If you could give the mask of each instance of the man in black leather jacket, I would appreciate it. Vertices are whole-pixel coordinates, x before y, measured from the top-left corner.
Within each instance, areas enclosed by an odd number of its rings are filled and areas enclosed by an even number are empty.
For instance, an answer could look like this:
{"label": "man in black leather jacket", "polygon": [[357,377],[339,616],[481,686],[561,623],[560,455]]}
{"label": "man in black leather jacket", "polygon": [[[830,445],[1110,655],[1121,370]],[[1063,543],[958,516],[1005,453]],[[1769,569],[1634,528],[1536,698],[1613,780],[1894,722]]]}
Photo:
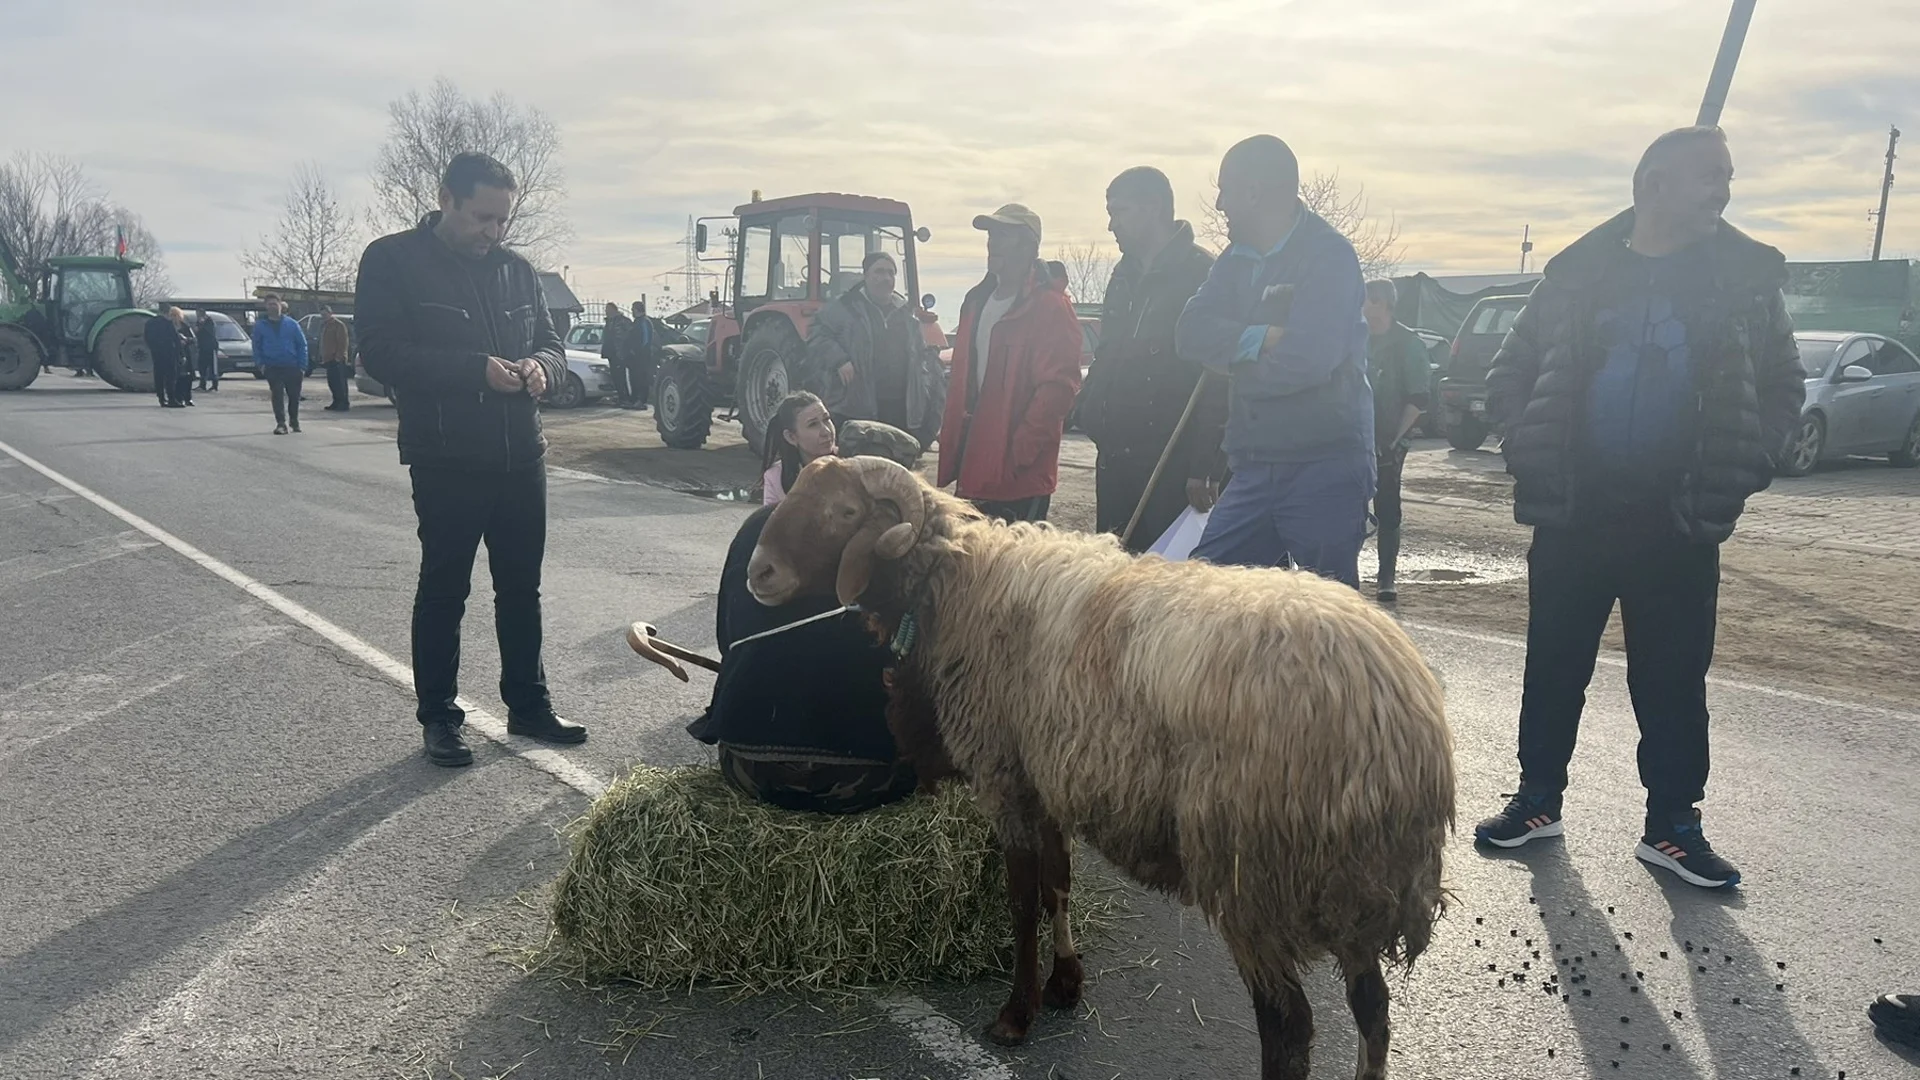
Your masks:
{"label": "man in black leather jacket", "polygon": [[440,208],[414,229],[380,238],[369,245],[361,260],[354,304],[362,359],[369,374],[393,388],[399,415],[398,452],[410,470],[423,559],[412,618],[412,663],[427,756],[440,765],[468,765],[472,753],[459,736],[465,713],[456,702],[460,627],[478,545],[485,540],[495,592],[496,632],[501,653],[501,689],[511,733],[562,745],[585,741],[586,729],[554,715],[541,658],[540,575],[546,536],[546,448],[536,400],[565,375],[562,347],[529,262],[499,245],[510,218],[515,182],[506,167],[486,155],[465,152],[449,163],[439,194]]}

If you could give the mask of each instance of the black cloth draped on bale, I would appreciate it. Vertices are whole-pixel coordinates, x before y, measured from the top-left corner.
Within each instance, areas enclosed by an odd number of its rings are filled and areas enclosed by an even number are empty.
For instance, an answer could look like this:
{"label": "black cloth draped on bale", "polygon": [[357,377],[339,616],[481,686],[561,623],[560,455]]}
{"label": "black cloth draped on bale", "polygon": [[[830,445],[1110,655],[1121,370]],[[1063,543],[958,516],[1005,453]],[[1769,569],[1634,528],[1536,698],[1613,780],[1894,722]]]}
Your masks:
{"label": "black cloth draped on bale", "polygon": [[747,565],[773,507],[764,507],[745,522],[730,545],[721,576],[716,615],[716,637],[723,663],[708,710],[686,730],[699,741],[738,748],[893,762],[898,754],[885,720],[887,695],[882,678],[891,658],[888,648],[875,640],[857,611],[834,612],[842,606],[830,597],[801,598],[773,609],[759,604],[747,589]]}

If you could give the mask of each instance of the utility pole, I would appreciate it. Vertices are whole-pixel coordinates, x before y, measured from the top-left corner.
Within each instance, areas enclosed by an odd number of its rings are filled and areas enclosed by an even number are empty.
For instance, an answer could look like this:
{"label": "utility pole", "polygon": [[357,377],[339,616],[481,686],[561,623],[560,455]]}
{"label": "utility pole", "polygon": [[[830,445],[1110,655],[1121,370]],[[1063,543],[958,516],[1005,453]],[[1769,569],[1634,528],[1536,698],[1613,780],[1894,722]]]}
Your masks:
{"label": "utility pole", "polygon": [[1719,50],[1696,121],[1697,125],[1717,125],[1719,121],[1757,0],[1734,0]]}
{"label": "utility pole", "polygon": [[1520,247],[1521,251],[1519,273],[1524,275],[1527,271],[1528,256],[1533,249],[1533,245],[1530,239],[1530,225],[1523,225],[1523,240]]}
{"label": "utility pole", "polygon": [[1871,258],[1875,261],[1880,261],[1884,234],[1885,220],[1888,208],[1890,192],[1894,177],[1893,167],[1896,156],[1895,151],[1900,132],[1897,126],[1891,126],[1880,203],[1876,214],[1876,227]]}

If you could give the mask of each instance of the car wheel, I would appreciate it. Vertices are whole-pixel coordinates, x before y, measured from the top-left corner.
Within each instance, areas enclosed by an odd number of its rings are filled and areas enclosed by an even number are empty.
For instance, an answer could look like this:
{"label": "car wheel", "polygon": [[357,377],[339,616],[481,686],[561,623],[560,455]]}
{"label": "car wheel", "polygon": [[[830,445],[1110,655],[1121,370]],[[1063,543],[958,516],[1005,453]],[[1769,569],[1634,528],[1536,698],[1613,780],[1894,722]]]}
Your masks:
{"label": "car wheel", "polygon": [[1450,445],[1456,450],[1467,451],[1478,450],[1485,441],[1490,429],[1486,423],[1468,416],[1448,428],[1446,436]]}
{"label": "car wheel", "polygon": [[580,407],[586,400],[586,391],[583,383],[577,375],[568,373],[560,385],[549,394],[548,401],[553,407],[563,409],[572,409]]}
{"label": "car wheel", "polygon": [[1802,477],[1810,473],[1819,462],[1823,453],[1826,434],[1826,427],[1823,417],[1816,413],[1807,413],[1789,437],[1781,457],[1780,474],[1791,477]]}
{"label": "car wheel", "polygon": [[1912,468],[1920,464],[1920,414],[1916,414],[1907,431],[1905,439],[1900,448],[1889,454],[1889,461],[1893,466],[1903,468]]}

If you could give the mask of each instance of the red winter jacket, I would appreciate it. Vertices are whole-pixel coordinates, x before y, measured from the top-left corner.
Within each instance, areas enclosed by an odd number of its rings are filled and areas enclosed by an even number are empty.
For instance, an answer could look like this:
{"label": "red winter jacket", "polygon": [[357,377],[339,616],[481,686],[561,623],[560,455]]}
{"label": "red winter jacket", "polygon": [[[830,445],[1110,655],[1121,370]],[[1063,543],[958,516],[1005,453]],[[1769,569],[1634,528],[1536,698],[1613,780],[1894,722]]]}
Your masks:
{"label": "red winter jacket", "polygon": [[[990,342],[975,344],[974,331],[982,307],[996,284],[991,277],[974,288],[964,300],[953,343],[949,390],[940,436],[939,486],[958,481],[956,493],[963,498],[987,501],[1010,501],[1052,494],[1057,488],[1059,450],[1065,423],[1081,383],[1082,331],[1065,290],[1066,274],[1060,263],[1037,262],[1011,308],[993,328]],[[985,363],[985,376],[977,395],[973,390],[973,364]]]}

